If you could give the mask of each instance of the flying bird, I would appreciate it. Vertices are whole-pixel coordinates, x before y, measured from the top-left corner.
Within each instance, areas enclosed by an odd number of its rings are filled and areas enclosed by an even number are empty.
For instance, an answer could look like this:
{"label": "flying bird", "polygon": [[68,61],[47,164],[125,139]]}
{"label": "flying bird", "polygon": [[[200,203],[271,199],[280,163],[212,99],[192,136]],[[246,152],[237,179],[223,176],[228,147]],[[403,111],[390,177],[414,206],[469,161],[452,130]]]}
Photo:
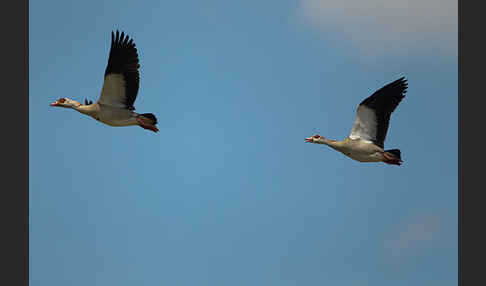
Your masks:
{"label": "flying bird", "polygon": [[104,82],[100,96],[97,102],[93,103],[85,98],[84,105],[72,99],[64,97],[50,104],[51,106],[69,108],[73,109],[81,113],[89,116],[105,124],[112,126],[130,126],[137,125],[145,129],[157,132],[157,119],[155,115],[151,113],[136,114],[134,104],[139,88],[139,60],[136,46],[132,39],[122,31],[121,35],[117,29],[116,34],[111,32],[111,46],[107,65],[104,76]]}
{"label": "flying bird", "polygon": [[391,114],[405,96],[408,86],[407,80],[404,77],[392,82],[378,90],[360,103],[357,109],[355,121],[348,137],[341,141],[331,140],[317,134],[305,139],[306,142],[321,144],[325,144],[351,158],[360,162],[383,162],[388,164],[399,165],[403,162],[401,158],[401,153],[399,149],[384,150],[384,143],[388,128]]}

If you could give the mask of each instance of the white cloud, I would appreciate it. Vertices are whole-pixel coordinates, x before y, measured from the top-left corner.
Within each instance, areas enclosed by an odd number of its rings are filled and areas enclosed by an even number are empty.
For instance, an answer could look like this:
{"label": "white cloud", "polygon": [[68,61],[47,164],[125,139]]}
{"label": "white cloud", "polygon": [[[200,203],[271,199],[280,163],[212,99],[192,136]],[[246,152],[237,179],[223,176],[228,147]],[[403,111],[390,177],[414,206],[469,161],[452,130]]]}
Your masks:
{"label": "white cloud", "polygon": [[397,226],[397,229],[392,230],[389,236],[384,240],[384,250],[388,257],[395,259],[416,254],[421,249],[432,246],[440,237],[443,230],[442,220],[440,216],[435,214],[422,214],[407,219]]}
{"label": "white cloud", "polygon": [[362,55],[374,57],[386,53],[397,53],[406,54],[410,52],[423,51],[436,54],[457,55],[458,14],[457,1],[451,0],[366,0],[300,0],[298,11],[298,17],[306,24],[320,29],[330,35],[337,40],[345,40],[360,51]]}

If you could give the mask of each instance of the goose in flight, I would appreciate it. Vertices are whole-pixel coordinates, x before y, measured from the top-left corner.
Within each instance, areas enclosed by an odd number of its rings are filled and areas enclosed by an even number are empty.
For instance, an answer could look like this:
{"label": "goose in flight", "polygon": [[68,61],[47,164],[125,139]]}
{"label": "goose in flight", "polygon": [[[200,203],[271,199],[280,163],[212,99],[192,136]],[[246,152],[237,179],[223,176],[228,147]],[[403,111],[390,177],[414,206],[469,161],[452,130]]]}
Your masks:
{"label": "goose in flight", "polygon": [[103,87],[98,101],[94,103],[85,99],[84,105],[72,99],[63,97],[50,104],[51,106],[69,108],[91,117],[105,124],[112,126],[128,126],[137,125],[145,129],[157,132],[157,119],[155,115],[151,113],[136,114],[134,104],[139,88],[139,62],[137,50],[132,39],[122,31],[121,35],[117,29],[116,34],[111,32],[111,46],[107,66],[105,71]]}
{"label": "goose in flight", "polygon": [[384,150],[384,143],[389,125],[390,116],[404,97],[407,90],[408,84],[406,79],[403,77],[393,82],[392,82],[378,90],[360,103],[358,107],[355,121],[348,137],[341,141],[331,140],[317,134],[305,139],[306,142],[321,144],[325,144],[351,158],[360,162],[382,162],[395,165],[402,165],[401,154],[399,149]]}

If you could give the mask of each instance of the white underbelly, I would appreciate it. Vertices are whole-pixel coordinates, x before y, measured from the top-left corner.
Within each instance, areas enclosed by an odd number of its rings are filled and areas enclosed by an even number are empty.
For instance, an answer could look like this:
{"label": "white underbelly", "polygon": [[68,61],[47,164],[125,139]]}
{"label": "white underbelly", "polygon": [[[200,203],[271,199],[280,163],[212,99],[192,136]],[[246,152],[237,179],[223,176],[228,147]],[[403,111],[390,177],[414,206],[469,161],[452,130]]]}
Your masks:
{"label": "white underbelly", "polygon": [[124,109],[115,108],[108,106],[102,106],[101,111],[94,118],[99,121],[105,124],[112,126],[128,126],[137,125],[136,116],[137,116],[134,112]]}
{"label": "white underbelly", "polygon": [[129,126],[136,125],[139,123],[137,123],[135,118],[132,118],[120,120],[112,120],[114,119],[107,120],[102,118],[101,117],[99,121],[108,125],[117,127],[124,126]]}
{"label": "white underbelly", "polygon": [[383,161],[383,156],[381,152],[377,152],[370,154],[363,153],[353,154],[349,154],[345,153],[343,154],[357,161],[362,162],[379,162]]}

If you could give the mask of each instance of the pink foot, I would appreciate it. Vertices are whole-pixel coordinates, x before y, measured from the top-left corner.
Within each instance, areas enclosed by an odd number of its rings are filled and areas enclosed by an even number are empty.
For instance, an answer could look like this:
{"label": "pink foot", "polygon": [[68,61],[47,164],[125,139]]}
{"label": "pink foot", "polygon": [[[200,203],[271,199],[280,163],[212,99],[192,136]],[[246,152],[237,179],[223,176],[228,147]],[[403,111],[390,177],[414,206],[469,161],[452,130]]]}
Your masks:
{"label": "pink foot", "polygon": [[145,123],[142,119],[138,118],[137,119],[138,124],[139,122],[139,126],[145,129],[150,130],[154,132],[158,132],[159,131],[157,127],[156,126]]}
{"label": "pink foot", "polygon": [[401,159],[394,157],[389,156],[387,153],[383,153],[384,160],[382,161],[385,163],[395,165],[401,165],[401,164],[403,161]]}

